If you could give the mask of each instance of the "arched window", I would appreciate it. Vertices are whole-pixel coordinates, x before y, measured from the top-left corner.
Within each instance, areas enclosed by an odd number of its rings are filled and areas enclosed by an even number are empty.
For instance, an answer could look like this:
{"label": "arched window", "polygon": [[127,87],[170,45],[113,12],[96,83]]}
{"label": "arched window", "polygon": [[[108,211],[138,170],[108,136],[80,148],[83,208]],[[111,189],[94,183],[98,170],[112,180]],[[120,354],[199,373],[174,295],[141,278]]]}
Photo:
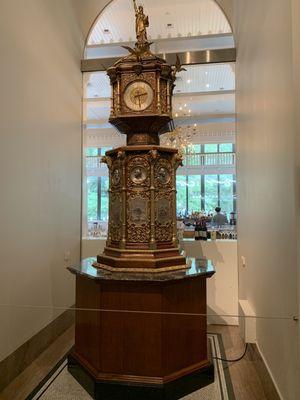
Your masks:
{"label": "arched window", "polygon": [[[188,213],[201,210],[212,212],[215,206],[220,206],[228,213],[236,209],[235,192],[235,59],[234,39],[231,27],[223,12],[214,0],[188,0],[184,2],[180,0],[143,0],[144,11],[149,15],[150,24],[147,37],[153,42],[151,49],[154,53],[161,54],[171,63],[179,53],[187,71],[179,74],[174,92],[173,113],[175,126],[180,126],[184,129],[193,128],[193,137],[194,149],[193,154],[187,154],[184,167],[178,170],[178,213]],[[83,124],[84,150],[83,213],[83,236],[105,234],[108,214],[108,199],[107,190],[108,184],[107,167],[101,164],[101,157],[107,149],[125,144],[125,139],[108,122],[110,107],[110,86],[105,70],[117,59],[127,54],[122,45],[133,47],[135,42],[134,10],[132,0],[113,0],[104,9],[96,19],[89,33],[86,43],[83,65],[84,77]]]}

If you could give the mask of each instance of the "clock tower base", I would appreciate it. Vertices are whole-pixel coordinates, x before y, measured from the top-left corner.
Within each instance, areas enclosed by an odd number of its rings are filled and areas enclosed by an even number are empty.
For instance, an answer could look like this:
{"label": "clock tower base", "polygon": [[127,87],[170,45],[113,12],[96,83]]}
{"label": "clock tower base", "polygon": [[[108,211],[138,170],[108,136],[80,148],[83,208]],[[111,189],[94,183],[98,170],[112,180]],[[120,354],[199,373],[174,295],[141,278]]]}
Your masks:
{"label": "clock tower base", "polygon": [[103,254],[98,255],[97,260],[93,267],[102,269],[129,272],[160,272],[182,270],[187,269],[186,260],[179,250],[177,234],[176,205],[176,171],[181,162],[177,150],[154,145],[130,145],[107,151],[103,161],[108,164],[110,185],[109,194],[109,219],[107,244]]}
{"label": "clock tower base", "polygon": [[124,250],[106,247],[103,254],[99,255],[97,258],[97,262],[92,265],[97,268],[104,269],[109,271],[124,272],[163,272],[180,270],[184,270],[189,268],[186,263],[186,258],[180,254],[179,248],[170,248],[155,250],[145,250],[131,249]]}
{"label": "clock tower base", "polygon": [[174,271],[157,274],[121,273],[98,270],[92,267],[93,259],[82,260],[82,265],[68,268],[76,277],[76,301],[75,346],[69,358],[69,371],[75,378],[91,395],[94,399],[109,400],[176,400],[214,381],[213,368],[207,339],[207,318],[206,291],[207,281],[215,272],[210,260],[197,260],[192,258],[188,260],[191,269],[183,271]]}

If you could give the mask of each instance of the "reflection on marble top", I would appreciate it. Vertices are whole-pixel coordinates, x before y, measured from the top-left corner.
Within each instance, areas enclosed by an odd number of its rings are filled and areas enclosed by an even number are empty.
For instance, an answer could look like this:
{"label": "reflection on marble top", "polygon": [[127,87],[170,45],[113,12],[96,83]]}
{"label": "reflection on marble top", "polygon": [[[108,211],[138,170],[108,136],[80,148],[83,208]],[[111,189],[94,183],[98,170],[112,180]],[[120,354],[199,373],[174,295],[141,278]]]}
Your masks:
{"label": "reflection on marble top", "polygon": [[198,276],[202,276],[211,277],[215,272],[213,264],[211,260],[203,259],[199,259],[187,257],[187,265],[191,267],[187,270],[167,272],[143,273],[111,272],[96,268],[92,264],[96,262],[96,258],[93,257],[82,260],[81,264],[82,265],[68,268],[72,273],[86,276],[93,279],[109,280],[144,281],[164,281],[190,278]]}

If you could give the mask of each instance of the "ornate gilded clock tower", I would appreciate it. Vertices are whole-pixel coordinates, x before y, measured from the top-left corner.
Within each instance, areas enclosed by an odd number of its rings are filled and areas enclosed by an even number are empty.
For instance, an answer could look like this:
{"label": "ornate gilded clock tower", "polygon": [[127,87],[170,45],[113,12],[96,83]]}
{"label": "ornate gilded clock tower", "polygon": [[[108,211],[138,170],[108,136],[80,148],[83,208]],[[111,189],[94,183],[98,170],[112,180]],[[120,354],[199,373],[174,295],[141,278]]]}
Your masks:
{"label": "ornate gilded clock tower", "polygon": [[179,252],[177,236],[176,209],[176,170],[182,161],[176,150],[159,146],[159,135],[167,131],[172,118],[172,98],[174,83],[179,66],[172,67],[151,52],[146,29],[149,23],[142,6],[137,7],[134,0],[136,19],[136,31],[137,41],[134,48],[126,47],[130,54],[118,61],[107,70],[112,89],[111,111],[109,121],[121,133],[127,135],[127,145],[107,152],[103,160],[109,167],[109,224],[107,244],[103,254],[99,255],[95,267],[109,270],[133,272],[156,272],[186,269],[186,260]]}
{"label": "ornate gilded clock tower", "polygon": [[214,373],[207,346],[206,295],[206,280],[215,273],[211,261],[188,258],[190,269],[178,249],[176,218],[176,170],[181,162],[177,150],[159,147],[159,134],[167,130],[172,117],[172,95],[176,73],[181,70],[180,61],[173,68],[163,60],[151,53],[146,30],[149,23],[141,6],[137,7],[135,3],[137,42],[134,49],[128,48],[130,54],[119,61],[107,71],[113,88],[110,121],[120,132],[127,135],[127,145],[107,152],[104,159],[109,169],[109,229],[107,242],[104,253],[95,258],[83,260],[80,266],[68,268],[76,275],[76,302],[75,345],[68,362],[68,369],[76,380],[86,389],[93,399],[114,400],[176,400],[214,381]]}

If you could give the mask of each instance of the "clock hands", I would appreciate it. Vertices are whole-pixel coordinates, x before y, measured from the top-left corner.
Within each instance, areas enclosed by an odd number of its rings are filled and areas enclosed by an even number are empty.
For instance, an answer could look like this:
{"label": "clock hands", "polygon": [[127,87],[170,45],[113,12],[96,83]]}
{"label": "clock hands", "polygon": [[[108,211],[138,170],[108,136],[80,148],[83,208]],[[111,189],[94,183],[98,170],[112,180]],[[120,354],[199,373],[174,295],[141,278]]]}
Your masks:
{"label": "clock hands", "polygon": [[136,93],[133,97],[138,99],[139,106],[141,109],[141,97],[146,96],[147,96],[147,92],[140,92],[138,88],[136,91]]}

